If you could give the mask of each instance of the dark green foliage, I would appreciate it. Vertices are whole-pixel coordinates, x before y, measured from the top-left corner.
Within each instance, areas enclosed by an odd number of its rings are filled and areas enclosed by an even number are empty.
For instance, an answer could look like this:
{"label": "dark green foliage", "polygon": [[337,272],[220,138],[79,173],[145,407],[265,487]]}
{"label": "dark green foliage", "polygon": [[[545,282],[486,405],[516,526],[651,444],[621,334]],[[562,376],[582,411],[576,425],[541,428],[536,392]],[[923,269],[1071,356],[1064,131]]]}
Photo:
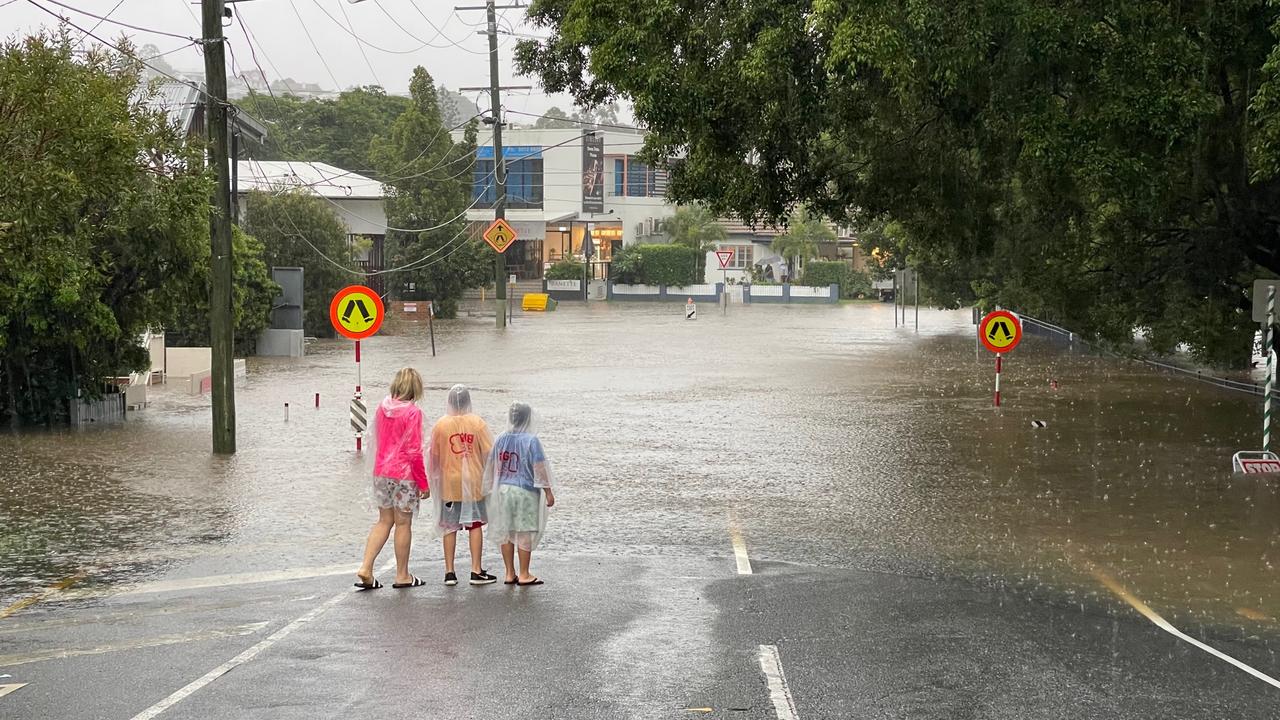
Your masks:
{"label": "dark green foliage", "polygon": [[[279,294],[279,287],[272,279],[269,269],[263,260],[265,250],[260,240],[233,227],[233,322],[236,354],[241,355],[253,354],[258,336],[268,327],[274,298]],[[174,282],[168,304],[168,316],[164,323],[167,345],[201,347],[210,346],[209,291],[209,246],[204,246],[200,261],[191,266],[185,276],[185,282]]]}
{"label": "dark green foliage", "polygon": [[868,274],[855,271],[848,263],[840,261],[824,261],[812,260],[804,265],[804,272],[800,284],[815,287],[828,287],[833,284],[840,286],[840,294],[842,298],[851,299],[861,294],[865,296],[871,292],[871,280]]}
{"label": "dark green foliage", "polygon": [[636,284],[678,286],[702,283],[700,265],[697,261],[702,252],[685,246],[670,244],[644,244],[628,246],[614,254],[610,276],[619,284]]}
{"label": "dark green foliage", "polygon": [[560,260],[547,269],[544,276],[548,280],[580,280],[586,277],[584,264],[570,260]]}
{"label": "dark green foliage", "polygon": [[388,292],[398,297],[412,289],[414,296],[434,301],[440,317],[454,317],[462,291],[492,282],[495,254],[481,241],[472,236],[464,215],[470,199],[477,131],[475,122],[471,123],[462,142],[454,143],[442,122],[439,98],[429,72],[418,66],[410,83],[411,106],[396,119],[387,135],[374,139],[370,159],[389,179],[391,193],[386,206],[389,225],[417,232],[388,230],[385,250],[388,266],[409,268],[387,276]]}
{"label": "dark green foliage", "polygon": [[118,54],[94,50],[77,58],[75,42],[65,33],[36,36],[0,44],[0,263],[0,415],[10,421],[51,422],[65,416],[67,397],[100,394],[105,380],[147,368],[148,357],[139,340],[142,333],[163,320],[166,289],[208,253],[210,182],[202,167],[202,146],[186,143],[162,112],[148,110],[133,98],[141,76],[140,67]]}
{"label": "dark green foliage", "polygon": [[952,305],[974,302],[1014,307],[1114,342],[1131,342],[1134,327],[1146,328],[1155,348],[1165,350],[1187,341],[1208,360],[1236,364],[1245,360],[1251,331],[1245,286],[1255,276],[1280,273],[1280,51],[1275,33],[1280,5],[1266,0],[1106,0],[1092,3],[1007,0],[788,3],[760,0],[727,3],[611,2],[607,0],[536,0],[527,14],[532,23],[550,31],[549,40],[521,42],[517,55],[519,68],[539,76],[548,92],[569,91],[579,104],[596,105],[618,97],[632,101],[637,119],[649,128],[647,156],[684,158],[672,171],[668,194],[679,202],[705,201],[713,211],[766,221],[781,221],[800,203],[823,215],[864,228],[892,220],[901,232],[884,236],[892,258],[918,269],[936,299]]}
{"label": "dark green foliage", "polygon": [[266,148],[246,148],[252,157],[263,160],[297,160],[326,163],[348,171],[376,175],[375,165],[369,155],[375,136],[387,134],[395,120],[412,104],[408,98],[387,95],[381,87],[368,86],[344,91],[335,99],[306,99],[287,94],[272,95],[253,93],[236,104],[254,117],[268,123],[269,133]]}
{"label": "dark green foliage", "polygon": [[244,230],[260,240],[264,249],[263,261],[268,269],[272,267],[302,267],[304,271],[304,330],[308,336],[333,337],[334,333],[329,317],[329,304],[334,294],[348,284],[363,283],[363,278],[355,274],[344,261],[349,257],[347,229],[324,199],[300,192],[272,193],[254,192],[249,195],[246,207]]}

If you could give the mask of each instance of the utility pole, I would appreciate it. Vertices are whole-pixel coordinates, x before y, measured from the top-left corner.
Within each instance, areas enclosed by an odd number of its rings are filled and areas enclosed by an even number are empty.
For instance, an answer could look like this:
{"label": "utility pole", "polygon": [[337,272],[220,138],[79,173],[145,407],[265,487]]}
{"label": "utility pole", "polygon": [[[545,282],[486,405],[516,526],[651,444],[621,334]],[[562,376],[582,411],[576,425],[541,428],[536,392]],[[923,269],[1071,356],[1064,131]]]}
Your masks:
{"label": "utility pole", "polygon": [[225,13],[225,0],[202,0],[203,45],[206,75],[206,123],[210,142],[208,155],[216,180],[211,203],[211,225],[210,292],[212,429],[214,454],[234,454],[236,450],[236,431],[234,389],[232,308],[232,274],[233,262],[228,142],[228,110],[224,42],[222,24]]}
{"label": "utility pole", "polygon": [[[494,0],[486,0],[485,6],[456,6],[455,11],[485,10],[487,22],[485,33],[488,37],[489,53],[490,84],[487,89],[490,95],[492,121],[494,128],[493,142],[495,170],[495,220],[504,219],[507,201],[506,184],[506,171],[502,141],[503,120],[501,116],[501,110],[497,26],[496,9],[523,9],[526,5],[516,4],[497,6]],[[504,252],[498,254],[495,264],[495,311],[497,327],[502,328],[507,326],[506,305],[507,294],[506,259]]]}
{"label": "utility pole", "polygon": [[[497,25],[495,0],[486,0],[487,31],[489,50],[490,85],[491,110],[494,124],[493,145],[494,149],[496,194],[494,210],[496,219],[504,219],[506,202],[506,172],[502,141],[503,120],[501,114]],[[507,326],[506,307],[507,290],[506,285],[506,261],[505,252],[498,253],[495,263],[495,305],[498,328],[503,328]]]}

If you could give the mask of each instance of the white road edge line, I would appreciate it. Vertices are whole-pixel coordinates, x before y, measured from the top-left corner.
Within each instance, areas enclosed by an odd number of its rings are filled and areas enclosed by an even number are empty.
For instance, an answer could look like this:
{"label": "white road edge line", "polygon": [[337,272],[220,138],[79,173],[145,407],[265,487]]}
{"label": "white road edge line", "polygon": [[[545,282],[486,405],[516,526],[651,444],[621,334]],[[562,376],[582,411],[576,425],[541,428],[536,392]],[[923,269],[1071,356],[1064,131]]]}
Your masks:
{"label": "white road edge line", "polygon": [[1093,568],[1092,573],[1096,579],[1158,627],[1171,635],[1200,649],[1275,687],[1280,689],[1280,681],[1180,631],[1112,578],[1097,568]]}
{"label": "white road edge line", "polygon": [[788,684],[782,667],[778,648],[773,645],[759,645],[759,663],[768,685],[770,697],[778,720],[798,720],[799,716]]}
{"label": "white road edge line", "polygon": [[14,684],[0,684],[0,697],[3,697],[27,685],[27,683],[18,683]]}
{"label": "white road edge line", "polygon": [[[299,617],[258,643],[136,715],[130,720],[152,720],[170,708],[237,667],[250,661],[300,627],[314,620],[330,608],[354,594],[354,590],[346,589]],[[393,560],[377,572],[384,573],[395,565]]]}
{"label": "white road edge line", "polygon": [[730,515],[730,534],[734,552],[736,564],[737,574],[742,575],[749,575],[753,574],[752,568],[745,544],[735,517]]}

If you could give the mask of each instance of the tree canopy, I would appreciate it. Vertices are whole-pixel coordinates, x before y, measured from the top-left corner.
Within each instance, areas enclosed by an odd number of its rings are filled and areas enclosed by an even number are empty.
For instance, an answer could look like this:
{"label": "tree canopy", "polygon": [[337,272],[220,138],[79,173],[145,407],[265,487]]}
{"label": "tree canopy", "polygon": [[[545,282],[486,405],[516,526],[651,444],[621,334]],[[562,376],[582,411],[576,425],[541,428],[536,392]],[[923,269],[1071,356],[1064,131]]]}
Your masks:
{"label": "tree canopy", "polygon": [[388,267],[409,267],[392,275],[394,295],[412,292],[434,301],[441,316],[450,317],[456,312],[456,303],[465,289],[482,285],[490,280],[494,254],[481,247],[483,243],[472,237],[464,213],[470,203],[475,167],[476,123],[470,123],[464,141],[455,143],[443,123],[438,95],[429,72],[418,66],[410,83],[411,106],[397,118],[387,134],[374,140],[370,159],[387,180],[390,194],[386,202],[388,225],[402,230],[387,230],[385,251]]}
{"label": "tree canopy", "polygon": [[650,130],[645,151],[652,158],[683,157],[671,172],[668,194],[679,202],[705,201],[717,213],[777,223],[797,204],[854,226],[894,221],[898,244],[887,249],[919,269],[939,301],[1003,304],[1123,343],[1141,326],[1158,350],[1186,341],[1207,358],[1231,363],[1244,360],[1251,331],[1245,286],[1255,275],[1280,273],[1280,88],[1279,5],[1262,0],[1048,2],[1044,0],[919,0],[908,3],[838,2],[641,3],[624,6],[602,0],[534,0],[528,20],[551,32],[547,41],[523,41],[517,51],[518,67],[539,76],[549,92],[569,91],[583,107],[628,98],[638,120]]}
{"label": "tree canopy", "polygon": [[369,155],[374,137],[388,133],[395,120],[411,105],[408,98],[389,95],[379,86],[367,86],[344,91],[335,99],[305,99],[294,95],[253,93],[237,102],[238,106],[251,115],[268,123],[270,128],[266,148],[251,148],[254,157],[263,160],[298,160],[327,163],[345,170],[374,175],[374,165]]}
{"label": "tree canopy", "polygon": [[149,108],[140,65],[121,54],[95,49],[79,55],[69,35],[63,31],[0,43],[0,211],[0,413],[13,422],[20,420],[50,422],[66,415],[66,398],[100,394],[105,380],[146,368],[149,362],[139,336],[164,319],[163,290],[208,252],[210,182],[203,168],[202,146],[188,145],[163,112]]}

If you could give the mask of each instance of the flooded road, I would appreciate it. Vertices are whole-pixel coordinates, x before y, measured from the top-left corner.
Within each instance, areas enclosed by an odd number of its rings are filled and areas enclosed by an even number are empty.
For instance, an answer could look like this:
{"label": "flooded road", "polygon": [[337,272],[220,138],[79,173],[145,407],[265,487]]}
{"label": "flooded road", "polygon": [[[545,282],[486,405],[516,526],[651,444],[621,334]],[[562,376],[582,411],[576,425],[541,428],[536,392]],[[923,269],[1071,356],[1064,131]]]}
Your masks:
{"label": "flooded road", "polygon": [[[520,317],[505,335],[481,318],[439,324],[435,359],[422,329],[364,343],[363,381],[371,404],[381,398],[395,369],[413,364],[428,380],[427,416],[443,413],[446,387],[458,381],[473,386],[476,411],[500,429],[507,405],[518,399],[532,404],[560,485],[543,554],[687,560],[732,555],[730,527],[737,527],[757,560],[938,578],[1060,606],[1110,612],[1126,609],[1099,578],[1110,578],[1184,629],[1199,627],[1273,647],[1280,607],[1275,589],[1280,500],[1275,486],[1230,475],[1230,454],[1258,446],[1259,400],[1119,361],[1081,355],[1031,336],[1008,358],[1003,377],[1004,409],[991,408],[992,357],[975,349],[969,312],[921,311],[919,335],[894,326],[891,306],[738,307],[688,323],[670,306],[601,304]],[[152,405],[119,427],[0,436],[0,607],[61,582],[72,583],[87,604],[95,593],[155,582],[291,568],[353,568],[371,516],[364,500],[368,467],[354,452],[346,406],[356,381],[350,342],[318,341],[303,361],[255,359],[237,390],[240,452],[231,459],[210,456],[208,401],[173,385],[152,392]],[[414,551],[434,578],[439,550],[423,540]]]}

